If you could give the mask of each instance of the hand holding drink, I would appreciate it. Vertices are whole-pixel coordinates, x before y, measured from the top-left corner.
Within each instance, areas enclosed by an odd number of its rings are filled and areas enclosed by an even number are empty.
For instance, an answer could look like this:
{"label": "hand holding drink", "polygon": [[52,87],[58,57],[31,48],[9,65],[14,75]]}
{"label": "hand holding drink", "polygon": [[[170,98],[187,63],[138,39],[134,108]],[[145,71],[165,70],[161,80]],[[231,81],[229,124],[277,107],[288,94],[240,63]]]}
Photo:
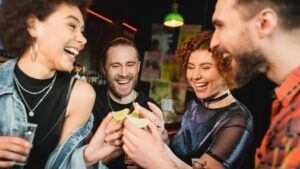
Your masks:
{"label": "hand holding drink", "polygon": [[36,124],[26,123],[18,123],[20,122],[16,123],[13,129],[3,128],[0,129],[0,167],[10,167],[14,165],[20,165],[22,166],[26,164],[26,161],[29,154],[30,150],[32,147],[32,143],[37,125]]}
{"label": "hand holding drink", "polygon": [[[125,109],[118,111],[112,112],[113,117],[116,121],[120,121],[127,120],[134,124],[136,126],[140,128],[144,128],[148,125],[149,121],[149,120],[143,117],[140,113],[136,107],[135,108],[133,112],[128,111],[130,110],[129,109]],[[135,163],[134,161],[129,158],[128,158],[127,154],[125,154],[124,159],[124,163],[127,167],[127,169],[137,169],[139,168]]]}
{"label": "hand holding drink", "polygon": [[[148,119],[145,119],[140,116],[140,113],[136,110],[135,109],[132,113],[128,108],[118,111],[116,111],[112,112],[113,117],[116,121],[123,122],[123,120],[127,120],[136,125],[137,127],[142,128],[146,127],[149,121]],[[125,154],[124,159],[124,163],[127,167],[127,169],[137,169],[138,167],[132,160],[128,158],[127,154]]]}

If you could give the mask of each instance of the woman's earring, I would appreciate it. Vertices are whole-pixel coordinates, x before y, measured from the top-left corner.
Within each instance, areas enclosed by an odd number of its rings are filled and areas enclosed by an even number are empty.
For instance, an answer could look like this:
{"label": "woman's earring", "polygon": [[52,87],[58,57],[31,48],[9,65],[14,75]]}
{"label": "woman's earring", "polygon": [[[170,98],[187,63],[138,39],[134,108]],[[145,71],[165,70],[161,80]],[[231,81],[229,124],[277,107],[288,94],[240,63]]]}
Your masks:
{"label": "woman's earring", "polygon": [[37,58],[37,54],[39,49],[39,46],[37,42],[33,45],[35,46],[31,45],[31,59],[34,63],[35,62]]}

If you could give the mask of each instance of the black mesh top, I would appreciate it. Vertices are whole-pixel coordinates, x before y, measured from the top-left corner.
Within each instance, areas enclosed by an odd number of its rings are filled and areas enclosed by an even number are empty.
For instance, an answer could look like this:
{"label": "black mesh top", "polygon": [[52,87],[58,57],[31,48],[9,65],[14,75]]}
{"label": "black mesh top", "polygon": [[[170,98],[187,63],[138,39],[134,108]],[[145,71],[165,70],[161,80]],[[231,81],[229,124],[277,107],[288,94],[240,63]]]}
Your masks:
{"label": "black mesh top", "polygon": [[[29,122],[38,124],[38,125],[33,144],[27,164],[23,169],[40,169],[44,167],[50,154],[56,147],[59,141],[61,134],[64,122],[67,104],[66,98],[69,88],[71,78],[71,74],[62,72],[57,72],[57,76],[53,87],[45,98],[34,112],[35,114],[32,118],[28,114],[29,110],[25,104],[28,120]],[[35,79],[28,76],[24,73],[16,66],[14,73],[18,80],[22,85],[26,89],[32,91],[39,91],[51,83],[54,77],[49,79],[41,80]],[[44,95],[47,90],[40,94],[34,95],[27,93],[21,89],[24,96],[27,102],[31,109],[35,106]]]}
{"label": "black mesh top", "polygon": [[200,158],[203,153],[206,153],[216,160],[223,164],[226,168],[235,169],[243,165],[243,161],[247,156],[247,150],[251,143],[253,135],[253,122],[251,114],[246,107],[239,102],[233,103],[225,107],[214,109],[205,108],[199,100],[193,100],[188,104],[183,117],[181,127],[170,143],[170,147],[177,156],[191,166],[192,164],[191,158]]}

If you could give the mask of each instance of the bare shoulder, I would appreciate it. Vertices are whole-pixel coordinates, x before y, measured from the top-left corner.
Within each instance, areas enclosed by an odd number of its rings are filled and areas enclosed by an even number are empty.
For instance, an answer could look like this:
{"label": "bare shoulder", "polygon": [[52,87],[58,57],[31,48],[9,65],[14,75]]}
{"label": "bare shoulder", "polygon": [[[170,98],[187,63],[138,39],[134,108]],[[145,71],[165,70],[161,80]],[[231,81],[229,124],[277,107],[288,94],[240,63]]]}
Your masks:
{"label": "bare shoulder", "polygon": [[66,116],[62,133],[60,140],[60,144],[64,142],[66,138],[68,138],[73,131],[82,126],[87,122],[91,115],[95,99],[95,92],[92,86],[86,82],[81,80],[76,80],[75,84],[71,93],[69,102],[67,106],[67,109]]}
{"label": "bare shoulder", "polygon": [[76,81],[71,97],[74,93],[74,97],[79,101],[82,100],[80,101],[85,101],[85,102],[89,100],[92,101],[94,101],[96,95],[94,90],[92,86],[88,83],[86,81],[80,80],[79,79]]}
{"label": "bare shoulder", "polygon": [[71,94],[67,110],[67,112],[66,116],[78,119],[79,121],[83,120],[83,124],[85,120],[86,122],[90,116],[95,99],[96,94],[92,86],[88,83],[82,80],[77,80],[71,93]]}

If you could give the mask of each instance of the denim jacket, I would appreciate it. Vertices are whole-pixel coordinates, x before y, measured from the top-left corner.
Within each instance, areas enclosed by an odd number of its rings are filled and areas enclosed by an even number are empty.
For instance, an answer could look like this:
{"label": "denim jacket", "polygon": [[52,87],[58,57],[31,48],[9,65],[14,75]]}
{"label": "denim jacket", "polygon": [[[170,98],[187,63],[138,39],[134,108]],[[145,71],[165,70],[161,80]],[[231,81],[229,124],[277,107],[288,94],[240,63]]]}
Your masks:
{"label": "denim jacket", "polygon": [[[6,131],[12,129],[15,121],[27,122],[26,110],[15,88],[14,83],[13,77],[15,65],[16,65],[17,59],[12,60],[8,61],[0,66],[0,128]],[[83,155],[83,151],[85,148],[85,139],[91,130],[93,125],[93,116],[91,116],[86,124],[75,130],[67,140],[60,146],[55,149],[51,154],[48,160],[45,169],[83,169],[87,168],[84,159]],[[97,165],[90,167],[93,168],[97,168],[102,169],[106,168],[100,161]]]}

